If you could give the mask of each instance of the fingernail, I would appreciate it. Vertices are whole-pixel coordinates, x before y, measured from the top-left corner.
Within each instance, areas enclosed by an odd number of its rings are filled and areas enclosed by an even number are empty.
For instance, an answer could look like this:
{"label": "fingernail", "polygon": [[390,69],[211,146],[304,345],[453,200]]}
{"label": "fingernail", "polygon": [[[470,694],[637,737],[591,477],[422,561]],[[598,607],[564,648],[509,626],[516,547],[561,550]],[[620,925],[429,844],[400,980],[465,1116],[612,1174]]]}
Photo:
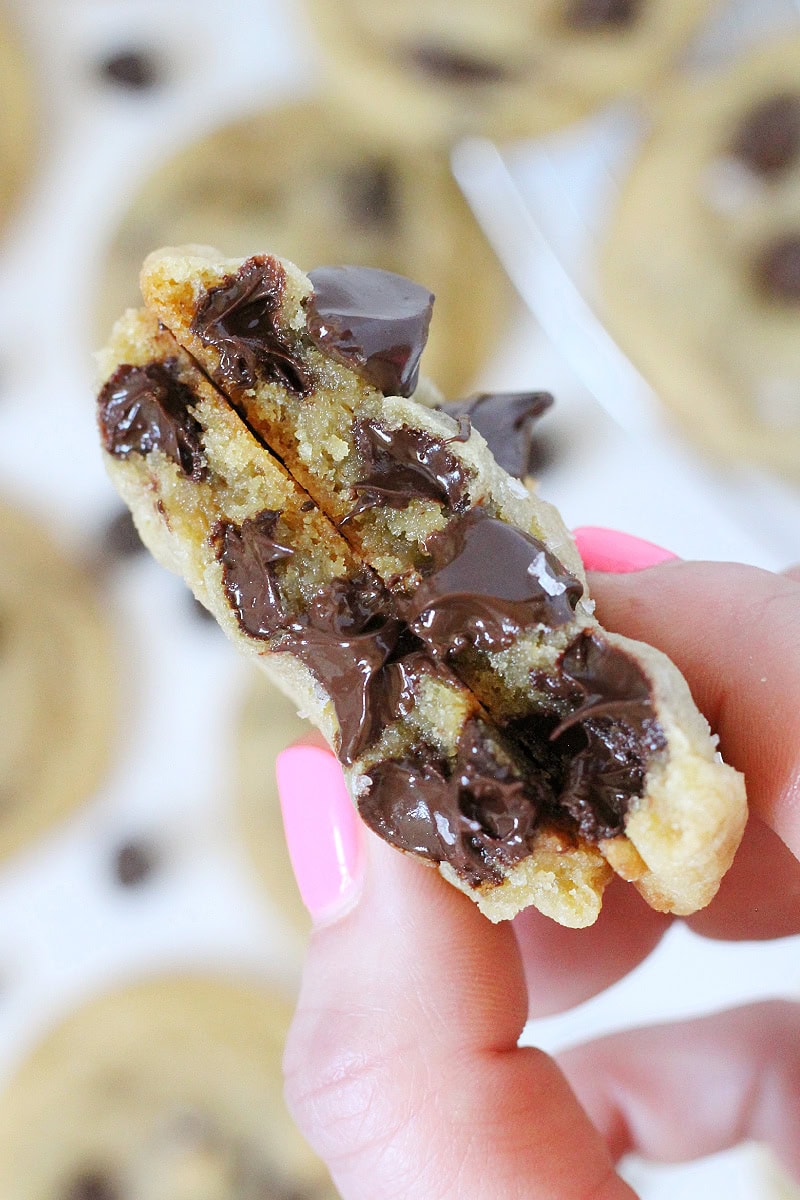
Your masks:
{"label": "fingernail", "polygon": [[315,923],[328,923],[348,910],[358,893],[363,875],[363,846],[357,813],[347,790],[340,765],[330,751],[313,745],[298,744],[283,751],[276,759],[276,775],[289,854],[301,896]]}
{"label": "fingernail", "polygon": [[586,569],[616,573],[626,573],[635,572],[668,561],[677,560],[678,556],[653,543],[626,533],[599,527],[581,527],[573,531],[573,536]]}

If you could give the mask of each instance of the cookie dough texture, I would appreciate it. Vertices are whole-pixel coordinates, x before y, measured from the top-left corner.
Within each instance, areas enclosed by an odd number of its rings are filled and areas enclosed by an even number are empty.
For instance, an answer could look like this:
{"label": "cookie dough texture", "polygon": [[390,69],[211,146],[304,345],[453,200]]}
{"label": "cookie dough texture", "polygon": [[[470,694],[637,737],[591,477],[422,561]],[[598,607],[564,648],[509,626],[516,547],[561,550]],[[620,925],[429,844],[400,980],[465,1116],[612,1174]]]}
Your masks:
{"label": "cookie dough texture", "polygon": [[339,107],[349,120],[409,146],[427,142],[444,144],[467,133],[502,138],[537,135],[573,120],[615,98],[637,92],[658,79],[714,5],[708,0],[498,0],[445,0],[439,3],[414,0],[399,5],[386,0],[344,0],[336,5],[324,0],[305,0],[311,24],[326,59]]}
{"label": "cookie dough texture", "polygon": [[290,1014],[287,1004],[260,985],[206,977],[172,976],[139,982],[90,1000],[51,1031],[25,1059],[0,1097],[0,1194],[7,1200],[223,1200],[331,1200],[336,1194],[326,1174],[292,1124],[282,1100],[281,1056]]}
{"label": "cookie dough texture", "polygon": [[609,327],[693,439],[719,458],[755,463],[800,481],[800,37],[785,37],[756,51],[727,69],[669,88],[653,111],[653,129],[623,187],[602,254],[601,281],[604,312]]}
{"label": "cookie dough texture", "polygon": [[255,672],[243,702],[236,737],[236,813],[246,850],[270,899],[295,931],[304,935],[310,930],[310,919],[299,895],[284,838],[280,834],[282,818],[275,774],[275,760],[280,752],[309,732],[308,723],[297,714],[296,707],[269,679]]}
{"label": "cookie dough texture", "polygon": [[[148,309],[121,320],[104,361],[100,410],[109,470],[156,557],[183,574],[237,644],[258,659],[339,751],[354,798],[370,824],[395,844],[432,861],[493,920],[506,919],[531,903],[568,926],[593,922],[613,868],[660,910],[687,914],[711,900],[741,838],[747,809],[741,777],[719,760],[709,730],[675,667],[654,649],[604,632],[596,622],[578,554],[558,514],[499,468],[479,433],[462,430],[456,420],[375,385],[374,375],[391,304],[413,284],[380,278],[380,322],[371,307],[362,320],[376,359],[351,370],[362,317],[352,313],[346,345],[329,341],[338,319],[326,309],[341,288],[376,286],[360,272],[312,273],[316,286],[292,264],[263,254],[244,262],[193,246],[150,255],[141,278]],[[386,663],[420,676],[355,752],[345,749],[341,688],[326,673],[331,640],[307,657],[279,632],[273,653],[252,623],[274,620],[275,597],[265,603],[265,583],[298,600],[301,636],[321,580],[324,595],[342,571],[378,582],[380,605],[354,639],[335,624],[336,654],[347,658],[396,632],[369,669],[366,696],[391,698]],[[183,433],[201,456],[181,464],[150,444],[129,445],[131,362],[146,366],[155,354],[181,366],[179,381],[192,386]],[[260,510],[278,510],[261,523],[260,568],[229,586],[241,563],[219,556],[219,521],[257,521]],[[455,608],[445,579],[457,561]],[[415,794],[434,814],[420,820]],[[121,403],[128,416],[108,434]],[[612,815],[602,810],[606,801],[625,804]],[[397,325],[391,320],[389,346],[396,348]]]}
{"label": "cookie dough texture", "polygon": [[13,211],[19,194],[29,175],[35,138],[33,83],[24,49],[4,13],[0,13],[0,223],[5,223]]}
{"label": "cookie dough texture", "polygon": [[87,576],[62,553],[38,522],[7,502],[0,505],[0,706],[2,717],[0,744],[0,858],[4,858],[31,842],[90,796],[100,781],[109,759],[117,710],[117,678],[110,634],[101,615]]}
{"label": "cookie dough texture", "polygon": [[[100,285],[97,322],[100,342],[107,338],[112,317],[139,302],[138,275],[144,257],[157,245],[199,242],[225,246],[231,254],[246,254],[255,246],[269,245],[291,261],[320,264],[345,262],[383,268],[423,282],[436,296],[436,322],[425,353],[424,370],[453,395],[464,393],[495,348],[504,332],[512,301],[509,286],[450,173],[447,156],[431,149],[390,147],[384,139],[356,131],[333,115],[327,102],[306,102],[263,111],[215,130],[177,152],[146,180],[124,215],[110,245]],[[475,303],[475,279],[480,279],[480,300]]]}

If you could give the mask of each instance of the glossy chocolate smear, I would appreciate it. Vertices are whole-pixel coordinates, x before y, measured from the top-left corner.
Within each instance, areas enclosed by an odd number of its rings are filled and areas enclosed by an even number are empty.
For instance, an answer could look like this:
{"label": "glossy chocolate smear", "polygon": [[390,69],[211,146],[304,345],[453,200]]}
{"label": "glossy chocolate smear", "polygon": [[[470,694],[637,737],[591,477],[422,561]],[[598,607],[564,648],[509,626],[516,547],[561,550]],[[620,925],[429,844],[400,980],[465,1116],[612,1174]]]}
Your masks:
{"label": "glossy chocolate smear", "polygon": [[573,29],[590,32],[607,28],[624,28],[631,25],[638,18],[642,5],[642,0],[569,0],[565,18],[568,25]]}
{"label": "glossy chocolate smear", "polygon": [[453,86],[483,86],[502,83],[513,78],[512,73],[499,63],[471,54],[467,51],[437,42],[422,42],[408,47],[405,56],[411,68],[418,73],[435,81]]}
{"label": "glossy chocolate smear", "polygon": [[207,476],[207,469],[201,443],[202,429],[192,410],[198,399],[188,386],[181,382],[178,374],[177,359],[168,359],[143,366],[120,365],[106,383],[98,395],[98,421],[103,445],[107,452],[115,457],[126,458],[132,453],[146,454],[159,449],[176,463],[184,474],[196,482]]}
{"label": "glossy chocolate smear", "polygon": [[521,631],[543,623],[554,628],[571,622],[583,587],[538,540],[514,526],[492,517],[483,507],[476,507],[425,543],[431,561],[417,590],[403,604],[403,612],[415,632],[425,641],[434,657],[443,657],[470,644],[485,652],[506,649]]}
{"label": "glossy chocolate smear", "polygon": [[356,372],[386,395],[410,396],[417,384],[420,358],[426,344],[434,297],[426,289],[402,276],[374,268],[351,266],[320,267],[308,274],[315,290],[307,302],[307,328],[310,337],[323,351]]}
{"label": "glossy chocolate smear", "polygon": [[514,768],[501,761],[484,725],[476,719],[467,723],[460,739],[455,763],[420,757],[385,761],[370,769],[371,788],[358,804],[364,822],[389,843],[435,862],[447,861],[463,879],[475,886],[485,881],[498,882],[502,876],[501,867],[509,867],[529,854],[529,841],[547,797],[537,780],[523,782]]}
{"label": "glossy chocolate smear", "polygon": [[432,668],[421,644],[395,614],[390,597],[377,579],[365,571],[350,578],[333,579],[312,601],[302,617],[290,623],[274,649],[291,651],[305,663],[331,697],[341,730],[340,760],[349,766],[391,723],[409,714],[413,706],[414,690],[421,674]]}
{"label": "glossy chocolate smear", "polygon": [[447,440],[404,426],[394,430],[386,430],[374,421],[360,420],[355,423],[353,433],[355,446],[363,460],[365,475],[353,485],[357,501],[346,520],[374,507],[386,506],[402,510],[414,499],[432,500],[447,507],[451,511],[460,511],[468,501],[465,494],[466,472],[461,462],[447,448]]}
{"label": "glossy chocolate smear", "polygon": [[786,92],[769,98],[759,104],[747,114],[736,132],[731,144],[731,152],[755,172],[765,176],[771,176],[779,173],[794,162],[800,154],[800,93]]}
{"label": "glossy chocolate smear", "polygon": [[595,842],[624,832],[624,819],[633,799],[642,794],[648,764],[667,744],[655,714],[651,688],[639,665],[626,653],[593,633],[584,632],[571,643],[560,659],[556,675],[537,674],[531,679],[534,690],[541,698],[540,713],[515,721],[512,730],[548,782],[553,796],[551,815],[558,820],[566,819],[588,842]]}
{"label": "glossy chocolate smear", "polygon": [[536,452],[533,429],[536,422],[554,403],[552,395],[546,392],[523,393],[482,393],[466,400],[444,403],[438,406],[440,410],[457,419],[464,415],[468,416],[472,424],[484,437],[495,460],[508,473],[521,480],[532,473]]}
{"label": "glossy chocolate smear", "polygon": [[755,276],[758,287],[768,299],[785,304],[800,304],[800,234],[788,234],[778,238],[763,249],[755,264]]}
{"label": "glossy chocolate smear", "polygon": [[206,344],[216,349],[219,355],[219,373],[224,383],[236,389],[254,388],[260,382],[276,382],[298,395],[304,395],[311,387],[310,378],[276,322],[285,286],[285,273],[280,263],[269,256],[257,256],[247,260],[236,274],[209,290],[198,306],[191,330]]}
{"label": "glossy chocolate smear", "polygon": [[223,583],[226,595],[242,629],[249,634],[258,638],[269,638],[286,625],[286,620],[279,590],[275,579],[274,564],[290,557],[294,551],[275,537],[275,527],[281,513],[275,510],[265,510],[254,517],[245,519],[240,526],[228,521],[220,522],[212,535],[217,548],[217,555],[223,567]]}

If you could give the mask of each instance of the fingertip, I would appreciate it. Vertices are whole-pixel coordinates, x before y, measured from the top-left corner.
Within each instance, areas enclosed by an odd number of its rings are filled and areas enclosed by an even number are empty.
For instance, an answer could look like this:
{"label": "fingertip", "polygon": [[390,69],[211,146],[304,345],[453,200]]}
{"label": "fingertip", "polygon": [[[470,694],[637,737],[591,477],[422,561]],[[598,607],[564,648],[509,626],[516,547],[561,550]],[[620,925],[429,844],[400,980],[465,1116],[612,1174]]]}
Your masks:
{"label": "fingertip", "polygon": [[636,572],[669,561],[677,560],[677,555],[649,541],[623,532],[601,527],[583,526],[572,531],[579,552],[587,570],[600,571],[619,574]]}

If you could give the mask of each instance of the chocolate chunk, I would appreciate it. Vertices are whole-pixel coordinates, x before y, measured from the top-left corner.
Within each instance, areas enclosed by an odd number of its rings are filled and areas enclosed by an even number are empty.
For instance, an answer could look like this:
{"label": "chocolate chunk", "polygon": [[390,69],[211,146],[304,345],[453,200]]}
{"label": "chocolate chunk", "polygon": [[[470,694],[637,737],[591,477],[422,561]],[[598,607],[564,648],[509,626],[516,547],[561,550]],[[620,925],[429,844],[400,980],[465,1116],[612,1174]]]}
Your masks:
{"label": "chocolate chunk", "polygon": [[193,391],[179,379],[176,359],[169,359],[144,366],[121,365],[102,388],[98,398],[98,420],[103,444],[107,452],[117,457],[126,458],[132,453],[147,454],[158,449],[173,460],[190,479],[197,481],[206,478],[207,470],[201,442],[203,430],[192,411],[197,401]]}
{"label": "chocolate chunk", "polygon": [[460,460],[447,450],[447,440],[404,426],[396,430],[387,430],[372,420],[359,420],[354,425],[354,443],[364,462],[366,473],[354,486],[357,502],[346,520],[374,507],[385,506],[403,510],[414,498],[427,499],[446,506],[449,511],[460,511],[468,501],[465,494],[466,472]]}
{"label": "chocolate chunk", "polygon": [[800,235],[788,234],[776,239],[764,248],[755,265],[755,279],[758,287],[768,299],[787,304],[800,304]]}
{"label": "chocolate chunk", "polygon": [[130,840],[122,844],[115,852],[113,866],[115,877],[118,883],[125,887],[134,887],[144,882],[154,871],[158,864],[158,855],[154,847],[147,842]]}
{"label": "chocolate chunk", "polygon": [[102,546],[105,556],[116,559],[124,559],[132,557],[144,551],[145,547],[137,530],[131,514],[128,509],[122,509],[109,521],[102,535]]}
{"label": "chocolate chunk", "polygon": [[786,92],[769,98],[756,105],[743,119],[732,140],[730,151],[756,173],[766,176],[776,175],[796,161],[800,152],[800,93]]}
{"label": "chocolate chunk", "polygon": [[455,86],[482,86],[503,83],[513,78],[513,73],[499,63],[473,55],[463,50],[436,42],[424,42],[406,48],[405,57],[412,69],[421,75],[443,84]]}
{"label": "chocolate chunk", "polygon": [[510,474],[520,479],[532,474],[536,453],[533,431],[535,423],[554,403],[552,395],[546,392],[523,393],[482,393],[466,400],[444,403],[439,406],[440,410],[456,418],[466,414],[473,425],[484,437],[497,463]]}
{"label": "chocolate chunk", "polygon": [[159,81],[160,72],[158,64],[153,55],[143,50],[126,49],[115,53],[104,60],[99,67],[105,80],[123,88],[134,91],[144,91],[153,88]]}
{"label": "chocolate chunk", "polygon": [[372,229],[384,233],[395,229],[399,226],[401,207],[398,181],[396,169],[390,160],[366,160],[346,171],[342,177],[344,209],[348,219],[361,229]]}
{"label": "chocolate chunk", "polygon": [[310,391],[311,379],[276,322],[285,286],[285,272],[278,261],[265,255],[247,259],[238,272],[210,290],[199,304],[191,329],[203,342],[215,348],[219,355],[219,373],[224,383],[236,389],[254,388],[259,382],[277,382],[300,396]]}
{"label": "chocolate chunk", "polygon": [[92,1169],[83,1172],[67,1183],[65,1188],[58,1200],[121,1200],[121,1190],[110,1174],[104,1171]]}
{"label": "chocolate chunk", "polygon": [[376,578],[364,571],[351,578],[334,579],[313,599],[304,615],[289,626],[275,648],[289,651],[303,660],[331,697],[341,729],[340,759],[348,765],[392,723],[412,711],[414,687],[421,673],[432,669],[420,643],[395,613],[390,596]]}
{"label": "chocolate chunk", "polygon": [[374,268],[349,266],[319,268],[308,274],[315,290],[307,302],[307,327],[309,335],[321,349],[360,375],[386,395],[410,396],[416,387],[420,361],[427,339],[434,297],[426,289],[402,276]]}
{"label": "chocolate chunk", "polygon": [[474,885],[487,881],[498,882],[502,876],[501,867],[508,867],[528,855],[529,842],[547,795],[539,779],[523,782],[515,768],[501,762],[484,726],[477,719],[467,723],[460,739],[455,763],[412,757],[382,762],[368,771],[372,783],[367,794],[359,800],[359,810],[366,823],[389,843],[436,862],[447,861],[463,879]]}
{"label": "chocolate chunk", "polygon": [[556,820],[568,819],[569,826],[591,843],[623,833],[624,819],[633,798],[641,795],[648,765],[667,744],[655,714],[650,686],[638,662],[594,633],[583,632],[571,643],[559,660],[557,675],[534,675],[531,686],[541,698],[540,712],[513,722],[512,732],[528,752],[536,766],[548,779],[553,795],[551,814]]}
{"label": "chocolate chunk", "polygon": [[443,657],[470,644],[483,651],[496,651],[508,647],[522,630],[544,623],[554,628],[571,622],[583,587],[537,539],[515,527],[491,516],[483,507],[476,507],[425,543],[431,561],[416,592],[403,602],[403,615],[435,657]]}
{"label": "chocolate chunk", "polygon": [[259,638],[271,637],[287,623],[275,577],[274,564],[290,557],[294,551],[275,538],[275,527],[281,513],[274,510],[265,510],[254,517],[245,519],[240,526],[228,521],[221,522],[214,531],[212,536],[217,548],[217,555],[223,567],[223,582],[226,595],[242,628],[252,636]]}
{"label": "chocolate chunk", "polygon": [[639,15],[643,0],[569,0],[565,18],[568,25],[575,30],[591,32],[608,28],[622,28],[632,25]]}

